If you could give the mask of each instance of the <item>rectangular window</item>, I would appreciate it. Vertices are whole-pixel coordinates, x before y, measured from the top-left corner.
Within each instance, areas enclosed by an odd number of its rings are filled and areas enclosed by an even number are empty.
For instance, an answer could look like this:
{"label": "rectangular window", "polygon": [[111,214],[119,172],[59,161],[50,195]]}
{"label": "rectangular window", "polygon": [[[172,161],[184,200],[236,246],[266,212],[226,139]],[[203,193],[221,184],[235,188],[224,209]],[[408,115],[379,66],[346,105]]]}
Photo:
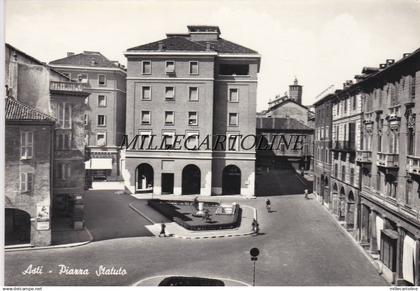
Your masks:
{"label": "rectangular window", "polygon": [[33,132],[28,131],[24,131],[22,132],[21,133],[21,159],[31,159],[33,155]]}
{"label": "rectangular window", "polygon": [[62,102],[64,103],[58,103],[57,106],[58,126],[60,128],[67,129],[71,129],[72,125],[72,104]]}
{"label": "rectangular window", "polygon": [[106,76],[101,74],[99,75],[98,76],[98,83],[101,87],[102,86],[106,85]]}
{"label": "rectangular window", "polygon": [[89,102],[89,97],[86,97],[84,101],[85,104],[88,104]]}
{"label": "rectangular window", "polygon": [[61,132],[56,134],[56,149],[59,150],[70,150],[72,147],[72,136],[71,132]]}
{"label": "rectangular window", "polygon": [[165,65],[165,69],[166,73],[175,73],[175,62],[173,61],[166,61]]}
{"label": "rectangular window", "polygon": [[20,191],[23,192],[32,192],[33,190],[34,178],[34,174],[32,173],[22,172],[20,175]]}
{"label": "rectangular window", "polygon": [[341,180],[344,181],[345,181],[345,176],[346,172],[345,174],[346,171],[345,166],[342,166],[341,169]]}
{"label": "rectangular window", "polygon": [[88,114],[84,114],[84,125],[87,126],[88,124],[89,119],[88,118]]}
{"label": "rectangular window", "polygon": [[151,63],[150,61],[142,61],[142,74],[151,74],[152,70]]}
{"label": "rectangular window", "polygon": [[228,119],[229,126],[238,126],[238,113],[229,113],[229,121]]}
{"label": "rectangular window", "polygon": [[191,61],[190,64],[190,74],[193,75],[197,75],[199,74],[199,70],[198,63],[197,61]]}
{"label": "rectangular window", "polygon": [[334,175],[337,179],[338,177],[338,164],[334,164]]}
{"label": "rectangular window", "polygon": [[86,73],[81,73],[77,75],[78,82],[83,83],[88,83],[88,74]]}
{"label": "rectangular window", "polygon": [[67,180],[71,178],[71,165],[67,163],[58,163],[56,166],[56,174],[57,178],[63,180]]}
{"label": "rectangular window", "polygon": [[354,183],[354,168],[351,168],[350,171],[350,184],[353,185]]}
{"label": "rectangular window", "polygon": [[142,94],[141,96],[142,100],[151,100],[151,87],[149,86],[142,86]]}
{"label": "rectangular window", "polygon": [[106,133],[97,133],[97,146],[105,146],[106,144]]}
{"label": "rectangular window", "polygon": [[198,113],[196,112],[189,112],[188,115],[188,125],[193,126],[198,125]]}
{"label": "rectangular window", "polygon": [[106,116],[104,115],[98,115],[97,118],[97,126],[106,126]]}
{"label": "rectangular window", "polygon": [[227,149],[229,151],[239,151],[239,147],[240,139],[239,134],[227,134],[227,142],[228,140]]}
{"label": "rectangular window", "polygon": [[229,102],[239,102],[239,93],[237,88],[230,88],[229,91]]}
{"label": "rectangular window", "polygon": [[199,133],[197,132],[186,132],[186,147],[188,150],[197,149],[199,145],[198,143],[199,139]]}
{"label": "rectangular window", "polygon": [[151,124],[151,116],[150,111],[142,111],[141,114],[141,123],[144,124]]}
{"label": "rectangular window", "polygon": [[165,87],[165,99],[168,100],[174,100],[175,98],[175,88],[171,86],[172,87]]}
{"label": "rectangular window", "polygon": [[139,150],[140,149],[148,149],[151,145],[150,146],[152,131],[141,131],[140,129],[139,134],[139,139],[137,145]]}
{"label": "rectangular window", "polygon": [[107,105],[107,100],[105,95],[98,95],[98,107],[106,107]]}
{"label": "rectangular window", "polygon": [[164,140],[164,148],[167,149],[172,149],[174,146],[174,138],[175,132],[163,132],[163,134],[162,136]]}
{"label": "rectangular window", "polygon": [[198,87],[189,87],[189,101],[197,101],[199,100],[199,96]]}
{"label": "rectangular window", "polygon": [[172,111],[165,111],[165,125],[174,125],[174,112]]}

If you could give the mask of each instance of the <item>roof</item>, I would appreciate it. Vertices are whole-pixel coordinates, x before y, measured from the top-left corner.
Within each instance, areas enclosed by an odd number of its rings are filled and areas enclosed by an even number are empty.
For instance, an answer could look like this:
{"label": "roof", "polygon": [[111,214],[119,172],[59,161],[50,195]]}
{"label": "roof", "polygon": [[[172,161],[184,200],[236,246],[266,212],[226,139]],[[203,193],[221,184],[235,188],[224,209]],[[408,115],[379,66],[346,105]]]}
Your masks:
{"label": "roof", "polygon": [[[257,54],[258,52],[227,40],[219,37],[217,40],[203,41],[193,41],[189,39],[189,34],[184,35],[178,34],[168,34],[170,37],[157,41],[134,47],[127,49],[127,51],[159,51],[160,45],[161,44],[164,51],[189,51],[200,52],[211,51],[220,53],[233,54]],[[207,49],[207,43],[211,44],[210,50]]]}
{"label": "roof", "polygon": [[293,99],[287,99],[283,101],[275,105],[274,105],[267,110],[270,111],[277,109],[277,108],[282,106],[287,103],[291,102],[294,103],[307,110],[309,110],[308,107],[305,106],[297,102]]}
{"label": "roof", "polygon": [[200,25],[188,25],[187,27],[189,31],[204,31],[208,32],[212,31],[216,32],[220,34],[220,30],[218,26]]}
{"label": "roof", "polygon": [[6,116],[6,120],[31,120],[36,121],[34,120],[41,121],[55,121],[55,118],[40,111],[33,107],[23,103],[11,97],[7,98],[5,103],[6,105],[5,110]]}
{"label": "roof", "polygon": [[165,51],[206,51],[206,47],[196,42],[191,41],[184,37],[176,36],[171,37],[150,43],[131,48],[126,51],[135,51],[139,50],[150,51],[158,51],[160,42],[163,46]]}
{"label": "roof", "polygon": [[67,57],[51,61],[49,64],[52,65],[68,65],[86,67],[101,67],[118,68],[120,67],[108,59],[99,52],[91,51],[85,51],[81,53],[68,56]]}
{"label": "roof", "polygon": [[312,131],[313,129],[309,127],[297,120],[293,118],[281,118],[273,117],[275,118],[267,117],[257,117],[256,124],[256,128],[261,130],[273,130],[296,131]]}
{"label": "roof", "polygon": [[60,72],[49,66],[44,62],[41,61],[33,57],[11,45],[8,43],[4,44],[10,49],[15,51],[29,59],[38,64],[50,69],[53,73],[60,75],[60,76],[66,78],[64,79],[70,80],[70,78]]}

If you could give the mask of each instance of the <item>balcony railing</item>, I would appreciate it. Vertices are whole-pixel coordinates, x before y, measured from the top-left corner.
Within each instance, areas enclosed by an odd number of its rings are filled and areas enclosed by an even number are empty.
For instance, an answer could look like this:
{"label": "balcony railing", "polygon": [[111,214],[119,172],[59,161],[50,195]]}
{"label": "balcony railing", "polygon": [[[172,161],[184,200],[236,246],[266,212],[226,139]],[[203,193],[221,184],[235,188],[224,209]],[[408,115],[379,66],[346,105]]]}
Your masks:
{"label": "balcony railing", "polygon": [[371,163],[372,161],[372,152],[369,150],[357,150],[356,155],[356,161],[362,163]]}
{"label": "balcony railing", "polygon": [[398,154],[390,153],[377,153],[377,166],[388,168],[397,168],[399,167],[398,162],[399,164],[399,156]]}
{"label": "balcony railing", "polygon": [[83,83],[70,82],[60,81],[50,81],[50,90],[53,92],[60,93],[81,94],[89,94],[86,90],[88,87],[88,85]]}
{"label": "balcony railing", "polygon": [[333,145],[333,150],[340,151],[350,152],[354,152],[355,150],[355,142],[353,141],[335,141]]}
{"label": "balcony railing", "polygon": [[409,174],[418,175],[420,175],[420,157],[414,156],[408,156],[407,159],[407,170]]}

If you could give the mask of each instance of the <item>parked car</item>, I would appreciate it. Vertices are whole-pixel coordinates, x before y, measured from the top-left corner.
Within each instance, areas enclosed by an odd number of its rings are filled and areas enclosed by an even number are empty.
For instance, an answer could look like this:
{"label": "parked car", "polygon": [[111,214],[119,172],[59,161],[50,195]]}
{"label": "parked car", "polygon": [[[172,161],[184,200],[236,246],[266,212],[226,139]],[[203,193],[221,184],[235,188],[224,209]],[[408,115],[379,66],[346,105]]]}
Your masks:
{"label": "parked car", "polygon": [[167,277],[160,282],[158,286],[225,286],[224,282],[220,280],[216,279],[207,278],[195,277],[173,276],[169,277]]}

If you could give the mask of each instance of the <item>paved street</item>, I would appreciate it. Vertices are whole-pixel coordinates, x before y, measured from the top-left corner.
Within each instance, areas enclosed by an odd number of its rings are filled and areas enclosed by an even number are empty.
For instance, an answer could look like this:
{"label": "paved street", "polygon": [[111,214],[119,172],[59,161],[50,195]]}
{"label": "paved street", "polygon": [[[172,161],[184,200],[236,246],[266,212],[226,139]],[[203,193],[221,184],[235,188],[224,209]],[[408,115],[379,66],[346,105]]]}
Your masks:
{"label": "paved street", "polygon": [[93,237],[95,241],[103,240],[113,238],[148,236],[153,235],[143,226],[150,225],[150,222],[138,214],[129,207],[129,204],[138,200],[129,195],[119,195],[114,193],[117,191],[101,191],[87,191],[84,198],[85,200],[85,217],[86,225]]}
{"label": "paved street", "polygon": [[[246,237],[211,239],[187,240],[172,238],[135,237],[94,242],[87,245],[73,248],[16,252],[8,252],[5,259],[6,267],[5,276],[7,285],[129,285],[151,276],[179,274],[225,278],[252,283],[252,266],[249,254],[250,247],[259,247],[261,252],[257,264],[256,284],[261,286],[284,285],[386,285],[373,266],[348,237],[340,230],[326,211],[314,200],[305,200],[302,195],[270,197],[274,212],[268,214],[264,208],[264,197],[253,200],[239,200],[240,203],[252,205],[258,209],[259,213],[258,217],[263,235],[256,237]],[[126,276],[96,276],[95,271],[100,265],[126,268]],[[89,268],[90,275],[58,275],[58,264],[63,264],[76,268]],[[106,222],[112,229],[134,221],[125,216],[120,222],[115,214]],[[20,275],[30,264],[43,266],[43,275]],[[108,202],[104,202],[102,215],[107,217],[113,208]],[[126,203],[122,195],[115,200]]]}
{"label": "paved street", "polygon": [[312,187],[311,183],[306,183],[306,180],[298,175],[293,168],[288,168],[286,169],[270,169],[269,172],[263,171],[260,174],[256,175],[256,195],[259,196],[287,195],[296,194],[303,194],[305,189],[312,193]]}

